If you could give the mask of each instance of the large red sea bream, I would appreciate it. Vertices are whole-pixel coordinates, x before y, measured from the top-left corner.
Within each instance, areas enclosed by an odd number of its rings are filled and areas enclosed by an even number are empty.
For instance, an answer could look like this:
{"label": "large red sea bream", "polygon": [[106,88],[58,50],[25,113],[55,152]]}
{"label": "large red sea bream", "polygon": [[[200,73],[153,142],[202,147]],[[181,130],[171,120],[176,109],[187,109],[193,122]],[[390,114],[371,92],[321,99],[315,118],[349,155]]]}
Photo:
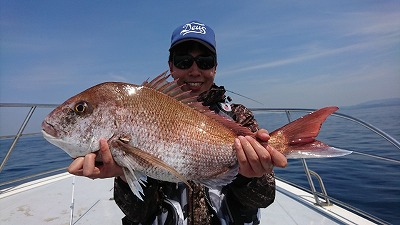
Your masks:
{"label": "large red sea bream", "polygon": [[[99,150],[99,138],[107,138],[114,160],[124,169],[124,173],[131,188],[136,195],[141,198],[142,189],[140,183],[146,180],[147,176],[157,179],[172,182],[185,182],[189,180],[213,187],[218,187],[231,183],[238,171],[238,164],[233,146],[235,137],[239,135],[254,135],[250,130],[228,119],[215,114],[205,107],[187,92],[183,92],[175,81],[167,81],[168,75],[164,73],[151,81],[138,85],[116,82],[109,82],[96,85],[69,99],[50,113],[42,123],[43,135],[51,143],[61,148],[73,158],[85,155]],[[307,115],[271,133],[269,144],[289,158],[331,157],[349,154],[351,152],[333,148],[315,140],[322,124],[328,116],[338,109],[337,107],[327,107]]]}

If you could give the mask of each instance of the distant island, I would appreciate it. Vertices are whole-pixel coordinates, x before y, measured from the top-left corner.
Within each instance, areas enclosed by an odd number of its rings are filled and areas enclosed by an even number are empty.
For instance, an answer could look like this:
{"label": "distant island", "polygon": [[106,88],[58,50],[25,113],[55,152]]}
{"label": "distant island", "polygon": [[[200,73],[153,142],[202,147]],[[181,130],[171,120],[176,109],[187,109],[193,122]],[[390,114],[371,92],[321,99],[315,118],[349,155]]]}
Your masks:
{"label": "distant island", "polygon": [[400,98],[389,98],[391,99],[387,99],[373,100],[365,102],[355,105],[349,106],[345,106],[341,108],[370,108],[388,106],[396,106],[400,105]]}

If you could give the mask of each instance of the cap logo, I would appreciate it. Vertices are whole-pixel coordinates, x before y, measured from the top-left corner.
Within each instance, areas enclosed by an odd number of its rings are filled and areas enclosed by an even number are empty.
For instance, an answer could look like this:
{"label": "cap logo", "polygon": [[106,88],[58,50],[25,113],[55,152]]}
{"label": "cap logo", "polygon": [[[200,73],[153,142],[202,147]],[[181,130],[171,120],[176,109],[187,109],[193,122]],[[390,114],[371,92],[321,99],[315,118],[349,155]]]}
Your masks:
{"label": "cap logo", "polygon": [[206,29],[205,24],[203,24],[195,22],[185,24],[182,28],[184,29],[179,34],[183,36],[190,33],[205,34],[206,34]]}

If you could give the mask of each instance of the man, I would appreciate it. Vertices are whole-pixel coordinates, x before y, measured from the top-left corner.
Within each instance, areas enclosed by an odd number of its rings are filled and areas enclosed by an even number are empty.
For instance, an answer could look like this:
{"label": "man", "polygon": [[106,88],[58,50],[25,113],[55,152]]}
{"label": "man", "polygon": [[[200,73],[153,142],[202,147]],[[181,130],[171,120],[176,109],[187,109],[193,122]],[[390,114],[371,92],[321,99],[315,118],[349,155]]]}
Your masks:
{"label": "man", "polygon": [[[285,156],[268,145],[264,146],[252,137],[239,136],[233,143],[239,164],[239,173],[234,181],[224,187],[222,191],[210,189],[190,181],[193,191],[188,191],[186,186],[182,184],[178,185],[149,178],[146,184],[143,188],[145,196],[143,201],[137,198],[132,192],[126,182],[122,168],[117,165],[111,155],[106,140],[100,140],[101,147],[99,152],[89,154],[74,160],[69,167],[68,171],[73,174],[93,178],[116,177],[115,182],[114,196],[117,204],[126,215],[122,224],[259,224],[259,208],[269,206],[275,199],[275,183],[272,170],[273,166],[285,167],[287,163]],[[192,21],[176,28],[172,35],[169,58],[168,62],[170,71],[174,79],[178,79],[178,83],[184,91],[191,91],[191,95],[198,96],[198,100],[215,112],[222,116],[229,117],[254,132],[260,141],[266,142],[270,139],[267,130],[260,129],[252,113],[242,105],[235,104],[229,105],[226,100],[224,87],[215,85],[214,80],[216,74],[217,62],[215,35],[211,27],[196,21]],[[101,157],[103,165],[95,165],[95,157]]]}

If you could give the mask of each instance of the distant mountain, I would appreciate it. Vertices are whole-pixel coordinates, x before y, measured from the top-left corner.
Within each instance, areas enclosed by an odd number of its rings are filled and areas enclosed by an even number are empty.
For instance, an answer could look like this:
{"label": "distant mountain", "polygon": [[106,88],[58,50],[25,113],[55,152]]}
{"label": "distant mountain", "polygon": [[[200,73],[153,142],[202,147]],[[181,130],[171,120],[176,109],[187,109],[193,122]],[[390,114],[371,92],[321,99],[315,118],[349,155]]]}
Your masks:
{"label": "distant mountain", "polygon": [[389,98],[391,99],[387,99],[373,100],[361,103],[356,105],[343,107],[344,108],[369,108],[387,106],[396,106],[400,105],[400,98]]}

